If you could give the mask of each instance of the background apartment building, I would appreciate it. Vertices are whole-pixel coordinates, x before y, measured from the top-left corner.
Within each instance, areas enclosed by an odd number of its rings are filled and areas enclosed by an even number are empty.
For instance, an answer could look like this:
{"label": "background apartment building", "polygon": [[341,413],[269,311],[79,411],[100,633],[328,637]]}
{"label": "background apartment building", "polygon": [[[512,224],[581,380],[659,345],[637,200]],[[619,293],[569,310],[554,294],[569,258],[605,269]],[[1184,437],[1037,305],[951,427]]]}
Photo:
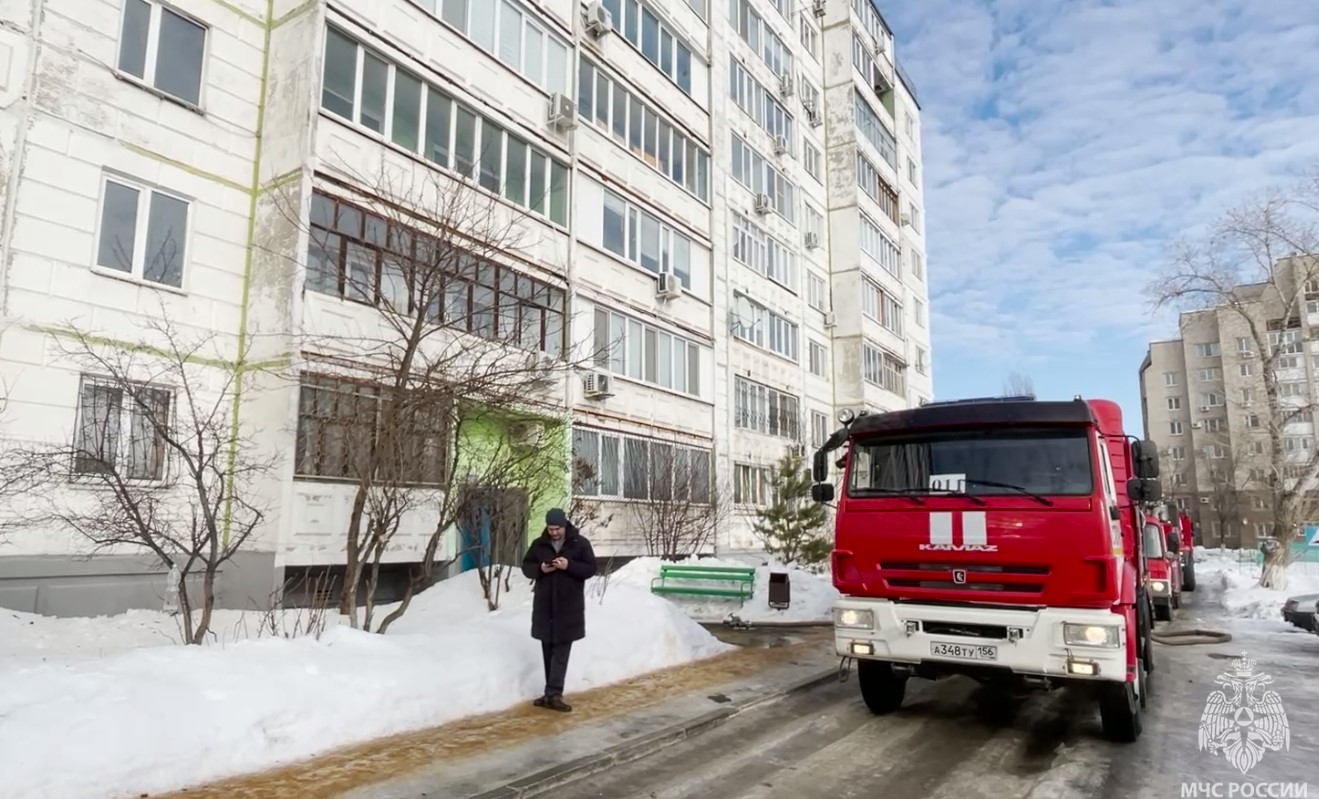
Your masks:
{"label": "background apartment building", "polygon": [[[1201,541],[1207,546],[1253,547],[1260,536],[1270,535],[1272,501],[1265,484],[1270,465],[1267,412],[1261,354],[1245,319],[1235,307],[1223,306],[1180,314],[1178,339],[1152,342],[1139,371],[1145,437],[1155,441],[1162,455],[1163,492],[1198,521]],[[1285,479],[1295,482],[1316,460],[1312,407],[1319,378],[1319,281],[1311,281],[1296,292],[1297,307],[1286,311],[1271,284],[1240,285],[1234,290],[1239,304],[1266,335],[1269,347],[1277,353],[1274,368],[1281,403],[1288,418],[1281,431],[1286,460]],[[1285,296],[1291,295],[1298,269],[1286,259],[1278,264],[1276,281]]]}
{"label": "background apartment building", "polygon": [[[401,287],[388,268],[393,237],[416,235],[379,211],[383,203],[425,214],[428,195],[389,198],[372,176],[404,176],[412,185],[465,186],[518,228],[520,247],[493,257],[446,296],[444,316],[474,336],[511,323],[523,347],[552,359],[589,352],[591,363],[562,386],[561,411],[543,427],[564,430],[562,460],[587,462],[595,476],[576,491],[604,502],[614,521],[591,534],[602,556],[642,554],[636,509],[650,502],[727,495],[737,509],[713,543],[721,550],[758,549],[749,527],[755,508],[768,502],[767,474],[784,451],[807,451],[829,434],[837,408],[898,409],[931,397],[919,112],[914,89],[895,59],[893,36],[872,0],[317,0],[175,0],[47,0],[39,22],[16,15],[0,32],[0,60],[8,51],[8,82],[0,88],[0,129],[8,156],[0,369],[9,393],[4,428],[33,440],[72,439],[90,428],[133,431],[133,412],[98,394],[96,379],[51,356],[61,325],[75,320],[118,348],[140,344],[149,319],[164,314],[187,330],[218,335],[216,359],[288,360],[300,380],[264,379],[237,421],[238,431],[281,458],[278,479],[261,488],[276,509],[225,576],[222,602],[262,600],[290,574],[341,564],[353,493],[333,452],[376,407],[361,385],[325,375],[324,363],[371,359],[368,352],[316,351],[306,337],[333,334],[338,342],[376,330],[379,306]],[[0,604],[58,614],[154,603],[164,589],[152,560],[128,549],[80,560],[85,544],[63,529],[17,536],[0,555]],[[399,567],[417,560],[433,518],[412,513],[384,560]],[[123,458],[148,452],[124,434]],[[161,464],[144,463],[144,480],[163,473]],[[428,461],[418,461],[416,483],[426,485]]]}

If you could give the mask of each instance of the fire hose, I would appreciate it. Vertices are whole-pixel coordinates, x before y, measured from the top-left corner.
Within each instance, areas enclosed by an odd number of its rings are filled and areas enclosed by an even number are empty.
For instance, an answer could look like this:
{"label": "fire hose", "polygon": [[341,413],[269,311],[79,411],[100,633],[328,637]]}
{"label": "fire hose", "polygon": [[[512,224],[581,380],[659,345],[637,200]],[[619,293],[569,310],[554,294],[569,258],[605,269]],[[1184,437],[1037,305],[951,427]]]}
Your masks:
{"label": "fire hose", "polygon": [[1151,639],[1156,643],[1169,646],[1180,646],[1214,644],[1220,644],[1230,642],[1233,638],[1231,634],[1223,631],[1195,629],[1183,629],[1185,630],[1162,631],[1151,632]]}

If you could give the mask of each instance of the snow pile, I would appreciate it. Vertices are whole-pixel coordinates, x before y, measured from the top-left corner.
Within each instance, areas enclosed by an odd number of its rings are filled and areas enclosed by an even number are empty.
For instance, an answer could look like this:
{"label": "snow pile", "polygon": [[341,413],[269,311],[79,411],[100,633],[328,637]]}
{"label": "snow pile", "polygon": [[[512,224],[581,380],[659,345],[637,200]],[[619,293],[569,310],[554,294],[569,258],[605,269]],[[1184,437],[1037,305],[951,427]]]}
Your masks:
{"label": "snow pile", "polygon": [[1260,587],[1258,583],[1262,569],[1255,551],[1197,547],[1195,553],[1196,596],[1220,603],[1231,617],[1276,621],[1281,620],[1281,608],[1289,597],[1301,594],[1319,594],[1319,562],[1294,562],[1288,567],[1286,589],[1281,591]]}
{"label": "snow pile", "polygon": [[[8,655],[0,664],[0,737],[6,796],[85,799],[153,794],[311,757],[343,745],[443,723],[529,701],[544,689],[540,646],[529,636],[531,595],[527,580],[515,574],[499,611],[487,613],[475,573],[469,572],[424,592],[387,636],[362,633],[334,622],[320,638],[231,640],[221,645],[189,647],[167,644],[160,631],[174,629],[174,621],[161,614],[141,611],[114,618],[64,620],[0,611],[0,636]],[[650,671],[713,656],[731,649],[667,602],[621,580],[602,593],[600,580],[587,584],[587,638],[574,646],[566,686],[569,693],[616,682]]]}
{"label": "snow pile", "polygon": [[[747,561],[728,558],[706,558],[683,562],[700,566],[756,567],[756,578],[753,597],[741,605],[739,599],[668,594],[662,595],[691,618],[703,622],[720,622],[735,616],[744,621],[755,623],[791,622],[831,622],[833,604],[840,596],[827,573],[823,576],[758,557]],[[626,584],[649,592],[653,580],[659,576],[660,566],[666,562],[655,556],[632,560],[610,576],[610,584]],[[770,573],[784,571],[789,574],[790,606],[781,610],[768,607]],[[691,585],[731,587],[732,583],[699,582]]]}

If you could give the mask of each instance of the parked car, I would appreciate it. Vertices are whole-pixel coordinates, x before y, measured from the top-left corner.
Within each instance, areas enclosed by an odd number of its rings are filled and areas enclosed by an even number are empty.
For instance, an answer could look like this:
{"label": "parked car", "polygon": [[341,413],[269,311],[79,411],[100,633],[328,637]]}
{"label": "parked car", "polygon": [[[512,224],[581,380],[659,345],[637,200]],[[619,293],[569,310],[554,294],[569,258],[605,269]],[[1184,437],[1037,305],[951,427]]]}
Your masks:
{"label": "parked car", "polygon": [[1306,631],[1319,632],[1315,621],[1316,605],[1319,601],[1319,594],[1305,594],[1288,597],[1282,609],[1282,615],[1285,621]]}

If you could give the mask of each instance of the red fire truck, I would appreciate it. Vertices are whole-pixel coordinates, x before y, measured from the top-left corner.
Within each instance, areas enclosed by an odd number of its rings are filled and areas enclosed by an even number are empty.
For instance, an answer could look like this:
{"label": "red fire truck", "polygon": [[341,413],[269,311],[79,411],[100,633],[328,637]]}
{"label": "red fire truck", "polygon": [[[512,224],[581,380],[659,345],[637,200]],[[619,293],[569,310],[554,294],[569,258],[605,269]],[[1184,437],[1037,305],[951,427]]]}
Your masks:
{"label": "red fire truck", "polygon": [[1152,664],[1150,605],[1145,593],[1139,504],[1159,500],[1157,451],[1150,442],[1133,441],[1124,435],[1119,406],[1107,400],[1039,401],[1026,397],[952,401],[883,414],[840,412],[842,425],[814,456],[812,496],[818,503],[835,500],[828,453],[841,448],[841,489],[837,493],[833,582],[843,596],[834,608],[836,651],[856,662],[861,694],[872,713],[888,713],[902,706],[908,679],[965,675],[986,682],[1045,689],[1077,684],[1095,692],[1107,737],[1130,742],[1140,735]]}
{"label": "red fire truck", "polygon": [[1146,584],[1154,609],[1154,618],[1159,621],[1171,621],[1176,610],[1180,607],[1182,587],[1180,561],[1180,532],[1173,530],[1171,523],[1160,519],[1152,513],[1146,516],[1143,529],[1145,537],[1144,555],[1148,573]]}
{"label": "red fire truck", "polygon": [[1177,517],[1181,539],[1181,546],[1182,586],[1185,591],[1194,592],[1196,587],[1194,568],[1194,524],[1190,516],[1183,512],[1178,512]]}

